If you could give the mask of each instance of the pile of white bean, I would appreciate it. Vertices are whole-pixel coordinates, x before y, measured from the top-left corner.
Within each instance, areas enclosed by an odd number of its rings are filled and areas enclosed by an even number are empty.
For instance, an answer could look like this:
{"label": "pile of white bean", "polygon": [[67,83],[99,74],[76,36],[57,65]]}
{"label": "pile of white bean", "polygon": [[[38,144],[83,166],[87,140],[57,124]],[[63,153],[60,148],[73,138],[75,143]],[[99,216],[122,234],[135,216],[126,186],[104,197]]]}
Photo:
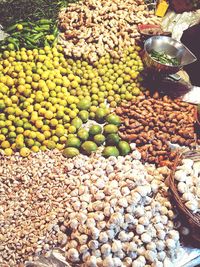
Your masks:
{"label": "pile of white bean", "polygon": [[182,194],[182,198],[184,202],[186,207],[194,213],[200,212],[200,161],[195,162],[191,159],[183,159],[182,161],[182,165],[177,167],[177,169],[175,173],[175,179],[178,183],[177,185],[178,191]]}
{"label": "pile of white bean", "polygon": [[101,156],[99,152],[90,157],[80,155],[73,159],[69,159],[66,165],[68,179],[66,181],[69,185],[66,193],[69,194],[70,198],[66,205],[65,219],[59,229],[64,233],[67,233],[67,239],[65,243],[66,259],[73,263],[81,263],[81,266],[85,266],[96,267],[96,266],[107,267],[129,266],[136,267],[151,266],[155,267],[170,266],[165,262],[168,260],[172,261],[176,256],[179,249],[179,234],[174,228],[173,220],[175,216],[170,203],[166,197],[167,189],[164,180],[169,171],[167,167],[162,167],[157,169],[152,165],[143,165],[140,161],[141,154],[137,151],[133,151],[132,154],[125,157],[111,157],[107,159]]}

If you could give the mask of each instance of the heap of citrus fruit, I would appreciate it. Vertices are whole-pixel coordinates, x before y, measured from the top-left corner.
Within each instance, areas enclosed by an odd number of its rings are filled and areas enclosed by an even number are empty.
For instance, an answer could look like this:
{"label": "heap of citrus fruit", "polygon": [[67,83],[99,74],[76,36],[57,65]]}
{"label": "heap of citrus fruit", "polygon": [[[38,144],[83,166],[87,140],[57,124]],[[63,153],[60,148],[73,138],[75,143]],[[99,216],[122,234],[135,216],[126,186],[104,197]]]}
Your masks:
{"label": "heap of citrus fruit", "polygon": [[92,66],[85,61],[69,59],[65,58],[61,46],[51,48],[47,46],[42,49],[27,50],[24,48],[18,51],[4,51],[0,56],[0,148],[4,150],[6,155],[10,155],[15,151],[20,151],[21,156],[28,156],[31,150],[35,152],[41,150],[57,148],[63,150],[66,145],[67,137],[71,134],[76,134],[79,128],[89,119],[100,120],[103,114],[108,114],[107,102],[113,109],[123,99],[129,100],[140,93],[139,84],[140,79],[139,72],[143,69],[142,62],[138,54],[139,47],[132,48],[128,49],[121,60],[117,59],[113,59],[108,55],[102,58]]}
{"label": "heap of citrus fruit", "polygon": [[126,142],[121,140],[118,134],[118,127],[121,123],[120,119],[117,115],[113,114],[105,115],[107,117],[102,117],[101,123],[102,122],[104,123],[103,127],[99,124],[94,124],[87,130],[83,127],[81,127],[81,121],[79,118],[75,119],[78,131],[76,136],[72,134],[68,136],[66,143],[66,147],[63,152],[63,155],[67,157],[72,157],[76,156],[81,152],[85,154],[89,155],[97,150],[98,146],[105,145],[104,149],[102,153],[105,157],[113,156],[126,155],[131,151],[130,145]]}

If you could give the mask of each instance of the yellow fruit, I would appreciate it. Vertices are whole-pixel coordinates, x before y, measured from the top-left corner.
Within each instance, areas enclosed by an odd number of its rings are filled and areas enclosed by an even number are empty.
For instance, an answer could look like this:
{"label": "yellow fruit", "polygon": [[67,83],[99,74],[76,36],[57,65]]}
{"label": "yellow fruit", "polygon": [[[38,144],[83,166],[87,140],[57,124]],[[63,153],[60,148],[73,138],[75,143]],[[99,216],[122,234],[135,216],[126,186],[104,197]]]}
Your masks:
{"label": "yellow fruit", "polygon": [[49,110],[50,111],[46,111],[44,115],[46,119],[52,119],[53,117],[53,112]]}
{"label": "yellow fruit", "polygon": [[20,155],[23,157],[28,157],[30,153],[30,150],[28,148],[24,147],[20,149]]}
{"label": "yellow fruit", "polygon": [[56,147],[58,150],[63,150],[65,146],[64,144],[57,144]]}
{"label": "yellow fruit", "polygon": [[56,147],[56,143],[53,141],[49,140],[47,143],[47,148],[51,150],[55,148]]}
{"label": "yellow fruit", "polygon": [[6,148],[4,151],[5,155],[7,156],[11,156],[13,154],[13,150],[10,148]]}
{"label": "yellow fruit", "polygon": [[2,142],[6,140],[6,137],[2,134],[0,134],[0,142]]}
{"label": "yellow fruit", "polygon": [[35,126],[38,128],[42,128],[43,126],[43,122],[40,120],[38,120],[35,122]]}
{"label": "yellow fruit", "polygon": [[39,151],[39,147],[37,146],[33,146],[32,145],[31,150],[36,153]]}
{"label": "yellow fruit", "polygon": [[1,144],[1,146],[3,149],[8,148],[10,147],[10,143],[7,141],[3,141]]}
{"label": "yellow fruit", "polygon": [[45,135],[39,132],[37,132],[36,135],[36,137],[39,142],[43,142],[45,139]]}
{"label": "yellow fruit", "polygon": [[61,127],[57,127],[55,132],[56,136],[60,137],[64,135],[65,133],[65,129]]}

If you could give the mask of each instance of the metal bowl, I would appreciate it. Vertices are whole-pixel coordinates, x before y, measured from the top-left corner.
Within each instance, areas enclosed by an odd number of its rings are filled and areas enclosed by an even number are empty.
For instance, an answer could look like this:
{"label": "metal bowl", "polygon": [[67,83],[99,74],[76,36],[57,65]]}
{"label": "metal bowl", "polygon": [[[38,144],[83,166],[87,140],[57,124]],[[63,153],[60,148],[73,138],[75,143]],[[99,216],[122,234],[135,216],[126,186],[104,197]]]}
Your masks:
{"label": "metal bowl", "polygon": [[[147,68],[148,68],[154,71],[164,74],[173,74],[177,72],[184,66],[192,63],[196,61],[197,59],[193,53],[185,46],[181,43],[170,37],[164,36],[154,36],[148,39],[147,39],[144,45],[144,62]],[[179,61],[179,65],[175,66],[164,64],[161,63],[152,58],[150,54],[153,49],[157,52],[164,52],[168,55],[172,57],[177,59]]]}

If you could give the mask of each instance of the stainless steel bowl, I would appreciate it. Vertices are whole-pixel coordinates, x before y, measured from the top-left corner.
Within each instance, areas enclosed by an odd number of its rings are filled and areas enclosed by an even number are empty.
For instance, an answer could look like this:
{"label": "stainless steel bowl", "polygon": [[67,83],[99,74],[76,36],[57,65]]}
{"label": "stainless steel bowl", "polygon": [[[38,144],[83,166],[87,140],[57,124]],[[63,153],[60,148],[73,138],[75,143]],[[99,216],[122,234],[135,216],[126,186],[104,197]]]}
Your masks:
{"label": "stainless steel bowl", "polygon": [[[144,45],[144,62],[147,68],[148,68],[154,71],[164,74],[173,74],[180,70],[183,66],[190,64],[196,61],[197,59],[193,53],[185,46],[181,43],[170,37],[164,36],[154,36],[148,39],[147,39]],[[179,65],[177,66],[173,66],[161,63],[152,58],[150,54],[153,49],[157,52],[164,52],[168,55],[172,57],[176,57],[179,61]]]}

